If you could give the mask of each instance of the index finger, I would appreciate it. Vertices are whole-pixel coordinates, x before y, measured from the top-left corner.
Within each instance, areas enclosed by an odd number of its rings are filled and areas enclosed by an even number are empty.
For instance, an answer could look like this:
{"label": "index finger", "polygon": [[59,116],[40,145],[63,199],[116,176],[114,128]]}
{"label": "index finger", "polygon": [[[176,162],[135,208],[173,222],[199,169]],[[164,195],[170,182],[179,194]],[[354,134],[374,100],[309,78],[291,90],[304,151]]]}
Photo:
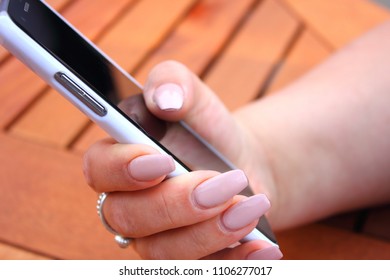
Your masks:
{"label": "index finger", "polygon": [[147,145],[133,144],[121,144],[117,143],[112,139],[105,139],[97,142],[88,149],[84,156],[83,169],[87,182],[95,191],[100,192],[127,191],[137,190],[147,188],[155,185],[163,181],[168,174],[175,170],[174,160],[171,156],[162,154]]}

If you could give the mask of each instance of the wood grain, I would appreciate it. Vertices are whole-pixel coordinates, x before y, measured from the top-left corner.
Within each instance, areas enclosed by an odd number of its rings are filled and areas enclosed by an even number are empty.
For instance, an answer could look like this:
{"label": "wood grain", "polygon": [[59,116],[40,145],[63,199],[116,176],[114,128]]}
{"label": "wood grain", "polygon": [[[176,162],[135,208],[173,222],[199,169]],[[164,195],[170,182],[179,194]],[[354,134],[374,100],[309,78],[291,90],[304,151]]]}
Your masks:
{"label": "wood grain", "polygon": [[324,1],[320,0],[280,0],[284,3],[305,22],[306,26],[312,28],[315,32],[336,49],[339,48],[373,27],[390,18],[388,10],[376,5],[373,1],[363,0]]}
{"label": "wood grain", "polygon": [[306,28],[301,33],[294,44],[290,48],[289,52],[281,63],[274,78],[270,83],[269,87],[266,89],[266,93],[272,93],[294,81],[327,58],[333,50],[325,44],[308,29]]}
{"label": "wood grain", "polygon": [[290,15],[288,11],[276,1],[271,0],[267,0],[260,3],[260,6],[250,15],[233,42],[227,48],[205,78],[205,82],[218,94],[228,108],[232,110],[237,108],[255,99],[259,94],[262,86],[265,82],[271,71],[281,57],[283,53],[288,47],[299,25],[298,21]]}
{"label": "wood grain", "polygon": [[7,162],[0,170],[0,178],[2,195],[0,199],[0,240],[14,244],[21,248],[38,252],[55,259],[102,259],[135,258],[138,256],[131,250],[122,250],[114,243],[112,235],[103,228],[96,213],[96,204],[97,196],[86,184],[82,173],[81,158],[61,150],[53,149],[0,134],[0,162]]}

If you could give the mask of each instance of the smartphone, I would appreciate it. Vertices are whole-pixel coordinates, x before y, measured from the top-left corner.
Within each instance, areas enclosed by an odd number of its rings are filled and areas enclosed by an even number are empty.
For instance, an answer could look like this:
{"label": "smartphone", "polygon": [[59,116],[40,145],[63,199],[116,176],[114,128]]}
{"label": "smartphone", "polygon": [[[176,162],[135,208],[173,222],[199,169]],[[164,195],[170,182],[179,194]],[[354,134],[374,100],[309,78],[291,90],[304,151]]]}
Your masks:
{"label": "smartphone", "polygon": [[[142,95],[142,86],[131,76],[77,30],[58,13],[52,8],[42,1],[36,0],[0,0],[0,43],[16,57],[20,60],[116,140],[121,143],[138,143],[150,145],[163,153],[171,155],[175,161],[175,170],[168,176],[176,176],[193,170],[208,169],[224,172],[235,168],[231,163],[187,125],[183,122],[169,123],[154,117],[146,108]],[[277,241],[265,218],[262,217],[257,227],[240,242],[260,239],[265,240],[277,246]],[[253,195],[249,186],[241,193],[248,196]]]}

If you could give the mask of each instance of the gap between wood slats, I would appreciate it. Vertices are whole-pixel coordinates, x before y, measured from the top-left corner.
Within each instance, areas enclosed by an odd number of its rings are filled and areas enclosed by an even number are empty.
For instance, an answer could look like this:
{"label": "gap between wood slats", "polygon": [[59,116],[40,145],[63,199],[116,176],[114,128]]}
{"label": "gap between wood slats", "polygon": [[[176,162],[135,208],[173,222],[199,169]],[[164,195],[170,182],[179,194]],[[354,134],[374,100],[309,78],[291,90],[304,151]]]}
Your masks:
{"label": "gap between wood slats", "polygon": [[390,221],[390,205],[383,205],[354,211],[340,214],[326,219],[322,222],[323,224],[352,231],[360,234],[369,236],[373,238],[380,239],[389,242],[390,240],[390,223],[386,223],[386,221]]}
{"label": "gap between wood slats", "polygon": [[334,0],[330,1],[316,0],[277,0],[285,3],[293,11],[309,26],[325,40],[336,49],[339,48],[376,25],[390,18],[389,11],[370,1],[364,0]]}
{"label": "gap between wood slats", "polygon": [[176,60],[184,64],[195,73],[199,76],[209,64],[219,53],[229,41],[230,37],[242,20],[246,16],[253,5],[258,0],[227,1],[221,0],[205,0],[198,3],[191,11],[183,22],[149,58],[135,74],[135,77],[142,83],[144,83],[148,72],[157,64],[165,60]]}
{"label": "gap between wood slats", "polygon": [[281,70],[284,66],[287,59],[301,37],[301,36],[303,32],[304,28],[302,24],[299,24],[295,33],[291,38],[291,39],[288,45],[281,55],[279,59],[271,68],[261,87],[258,92],[257,96],[255,96],[255,98],[259,98],[265,95],[266,93],[274,83],[280,74]]}
{"label": "gap between wood slats", "polygon": [[333,52],[328,46],[323,44],[322,40],[320,39],[308,29],[303,26],[296,38],[279,63],[271,74],[266,85],[259,94],[261,96],[274,93],[278,90],[299,78],[328,57]]}
{"label": "gap between wood slats", "polygon": [[0,260],[46,260],[55,259],[55,258],[46,254],[42,254],[42,253],[30,250],[13,245],[7,242],[0,241]]}
{"label": "gap between wood slats", "polygon": [[123,250],[117,247],[112,236],[102,225],[96,213],[96,195],[86,184],[82,172],[82,162],[81,158],[65,151],[52,149],[0,133],[0,161],[5,163],[0,170],[0,188],[2,194],[0,198],[0,240],[7,243],[58,259],[117,259],[136,258],[136,253],[132,250]]}
{"label": "gap between wood slats", "polygon": [[3,46],[0,46],[0,67],[11,57],[10,53],[5,49],[4,48]]}
{"label": "gap between wood slats", "polygon": [[207,75],[211,70],[216,62],[218,61],[229,46],[235,39],[240,32],[251,17],[256,9],[257,9],[262,2],[267,1],[265,0],[257,0],[252,3],[249,7],[246,12],[231,31],[229,36],[226,39],[224,43],[221,47],[216,54],[203,69],[199,72],[198,76],[203,80],[204,80]]}
{"label": "gap between wood slats", "polygon": [[253,100],[258,96],[258,92],[263,86],[274,66],[281,58],[286,49],[288,49],[299,27],[299,21],[288,13],[285,8],[276,1],[270,0],[266,0],[253,12],[245,25],[232,43],[215,63],[204,80],[220,97],[227,107],[231,110],[233,110]]}

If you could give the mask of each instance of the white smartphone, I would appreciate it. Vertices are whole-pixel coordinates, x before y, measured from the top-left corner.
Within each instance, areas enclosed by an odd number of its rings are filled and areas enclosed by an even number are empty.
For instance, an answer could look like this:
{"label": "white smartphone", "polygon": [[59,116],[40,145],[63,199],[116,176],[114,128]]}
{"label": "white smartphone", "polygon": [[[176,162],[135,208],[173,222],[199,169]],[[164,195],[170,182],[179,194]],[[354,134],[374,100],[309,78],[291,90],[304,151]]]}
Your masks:
{"label": "white smartphone", "polygon": [[[26,65],[115,139],[122,143],[140,143],[149,145],[164,153],[171,155],[175,160],[176,169],[169,176],[176,176],[193,170],[210,169],[223,172],[235,168],[219,152],[205,141],[183,122],[175,123],[168,123],[156,118],[147,110],[142,97],[142,88],[139,83],[70,24],[58,13],[41,0],[0,0],[0,43]],[[265,218],[262,217],[257,227],[240,242],[260,239],[265,240],[277,246],[276,239]],[[241,193],[248,196],[253,195],[249,186]],[[119,102],[125,99],[126,108],[122,110]]]}

